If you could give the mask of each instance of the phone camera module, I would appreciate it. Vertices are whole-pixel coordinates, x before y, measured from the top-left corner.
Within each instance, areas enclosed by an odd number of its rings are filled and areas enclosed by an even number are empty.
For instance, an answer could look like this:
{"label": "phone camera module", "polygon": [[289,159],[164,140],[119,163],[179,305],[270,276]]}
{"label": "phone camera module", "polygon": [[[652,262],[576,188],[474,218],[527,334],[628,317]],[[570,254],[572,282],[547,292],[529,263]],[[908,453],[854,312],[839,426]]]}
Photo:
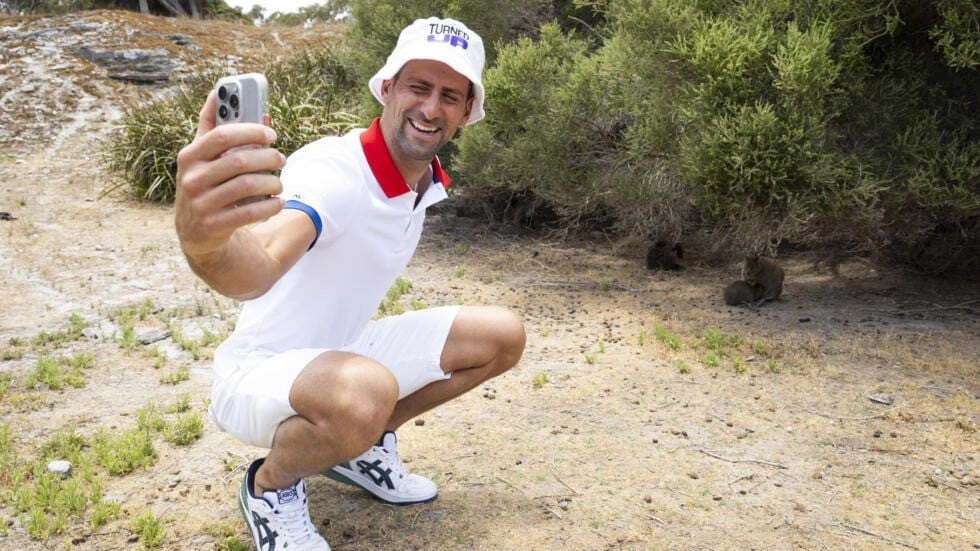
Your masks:
{"label": "phone camera module", "polygon": [[227,98],[228,94],[228,90],[225,86],[221,86],[218,90],[218,95],[219,99],[223,101]]}
{"label": "phone camera module", "polygon": [[229,114],[229,110],[227,106],[223,104],[219,106],[218,110],[218,114],[219,118],[223,120],[227,119]]}
{"label": "phone camera module", "polygon": [[239,98],[237,94],[232,94],[229,99],[229,104],[233,109],[237,109],[239,105]]}

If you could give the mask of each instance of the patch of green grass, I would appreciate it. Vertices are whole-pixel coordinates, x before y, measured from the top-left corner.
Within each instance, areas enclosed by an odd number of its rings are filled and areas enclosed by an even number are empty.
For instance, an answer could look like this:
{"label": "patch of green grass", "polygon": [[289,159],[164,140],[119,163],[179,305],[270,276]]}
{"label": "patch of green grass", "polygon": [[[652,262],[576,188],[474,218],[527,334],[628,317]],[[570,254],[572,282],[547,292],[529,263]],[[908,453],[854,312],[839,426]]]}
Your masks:
{"label": "patch of green grass", "polygon": [[[413,284],[408,280],[398,277],[392,286],[387,292],[385,297],[382,301],[378,308],[377,316],[384,316],[397,315],[405,312],[406,308],[401,302],[401,298],[412,290]],[[420,304],[424,308],[421,302],[412,304]]]}
{"label": "patch of green grass", "polygon": [[732,367],[736,373],[744,373],[747,371],[747,367],[743,359],[739,357],[733,357],[731,361],[732,363]]}
{"label": "patch of green grass", "polygon": [[252,542],[243,542],[242,540],[232,537],[225,537],[216,544],[216,551],[247,551],[252,548]]}
{"label": "patch of green grass", "polygon": [[24,354],[24,350],[15,346],[11,346],[11,347],[3,349],[0,353],[0,360],[5,361],[18,360],[23,358]]}
{"label": "patch of green grass", "polygon": [[152,359],[152,365],[153,369],[161,369],[166,363],[166,355],[156,346],[152,346],[146,349],[146,355]]}
{"label": "patch of green grass", "polygon": [[9,424],[0,425],[0,489],[4,488],[10,484],[10,483],[17,457],[17,453],[14,447],[14,436]]}
{"label": "patch of green grass", "polygon": [[161,375],[160,379],[160,383],[163,384],[175,385],[190,379],[190,373],[187,366],[181,366],[181,367],[167,374]]}
{"label": "patch of green grass", "polygon": [[203,528],[204,533],[213,537],[222,538],[215,546],[216,551],[246,551],[252,548],[252,543],[243,541],[235,536],[240,530],[238,523],[223,522],[219,522],[208,525]]}
{"label": "patch of green grass", "polygon": [[68,386],[79,388],[86,386],[87,381],[82,370],[92,366],[93,358],[89,355],[81,354],[69,358],[61,357],[39,357],[34,368],[25,378],[24,385],[28,390],[34,390],[38,385],[42,384],[55,391],[61,390]]}
{"label": "patch of green grass", "polygon": [[69,320],[69,326],[64,330],[51,333],[43,330],[31,339],[31,343],[35,348],[58,347],[70,342],[79,340],[82,336],[83,331],[88,325],[82,316],[76,313],[71,313]]}
{"label": "patch of green grass", "polygon": [[[44,542],[53,536],[61,533],[77,519],[83,519],[90,506],[101,501],[101,486],[94,470],[87,440],[75,432],[74,428],[65,428],[58,431],[47,440],[39,444],[30,461],[19,463],[12,431],[9,426],[0,427],[0,492],[0,506],[8,505],[20,515],[21,522],[27,532],[33,539]],[[53,459],[68,460],[72,466],[71,476],[66,477],[47,471],[47,462]]]}
{"label": "patch of green grass", "polygon": [[138,536],[142,548],[147,549],[156,549],[161,547],[166,539],[166,533],[163,521],[154,515],[152,511],[147,509],[134,518],[131,523],[131,530]]}
{"label": "patch of green grass", "polygon": [[70,462],[74,465],[82,464],[85,460],[83,456],[83,451],[88,445],[86,439],[76,433],[74,427],[66,427],[57,431],[46,441],[40,446],[40,458],[45,461],[56,459],[66,460]]}
{"label": "patch of green grass", "polygon": [[[46,543],[53,537],[84,524],[93,530],[122,515],[120,504],[103,499],[101,476],[118,476],[151,466],[158,458],[153,446],[153,434],[161,433],[164,439],[178,445],[186,445],[196,440],[204,431],[203,413],[190,411],[190,393],[182,393],[165,410],[177,416],[170,421],[160,407],[150,403],[136,412],[136,428],[122,432],[116,429],[99,428],[90,439],[78,433],[74,427],[61,428],[41,443],[17,438],[10,424],[0,425],[0,508],[12,511],[23,528],[32,539]],[[144,549],[162,548],[166,540],[164,522],[145,512],[132,520],[131,527]],[[48,462],[55,459],[68,461],[72,466],[70,475],[65,477],[47,470]],[[17,443],[29,445],[34,449],[21,454]],[[77,359],[76,365],[85,365],[89,360]],[[21,456],[28,457],[28,461],[21,461]],[[6,531],[5,521],[1,523]]]}
{"label": "patch of green grass", "polygon": [[539,389],[549,382],[549,372],[543,371],[536,374],[532,377],[532,387],[535,389]]}
{"label": "patch of green grass", "polygon": [[108,521],[119,517],[121,508],[119,503],[111,502],[99,502],[94,505],[89,521],[90,526],[93,530],[108,523]]}
{"label": "patch of green grass", "polygon": [[185,446],[190,444],[197,440],[203,434],[204,426],[204,422],[203,415],[199,412],[186,412],[179,415],[177,419],[172,423],[168,424],[163,430],[163,436],[165,440],[176,445]]}
{"label": "patch of green grass", "polygon": [[654,329],[655,338],[670,350],[676,351],[680,349],[681,342],[679,337],[671,333],[667,328],[667,327],[661,324],[657,324]]}
{"label": "patch of green grass", "polygon": [[145,468],[153,464],[158,458],[148,430],[138,427],[119,433],[114,433],[103,428],[98,430],[92,441],[92,449],[96,460],[110,475],[120,475],[129,473],[138,468]]}
{"label": "patch of green grass", "polygon": [[190,408],[190,403],[191,395],[187,391],[177,396],[174,402],[173,402],[163,410],[167,413],[182,413],[188,411]]}
{"label": "patch of green grass", "polygon": [[137,410],[136,417],[137,428],[144,431],[153,433],[162,431],[165,427],[167,423],[165,418],[156,404],[148,404]]}
{"label": "patch of green grass", "polygon": [[0,373],[0,399],[2,399],[8,392],[13,381],[12,376],[6,373]]}

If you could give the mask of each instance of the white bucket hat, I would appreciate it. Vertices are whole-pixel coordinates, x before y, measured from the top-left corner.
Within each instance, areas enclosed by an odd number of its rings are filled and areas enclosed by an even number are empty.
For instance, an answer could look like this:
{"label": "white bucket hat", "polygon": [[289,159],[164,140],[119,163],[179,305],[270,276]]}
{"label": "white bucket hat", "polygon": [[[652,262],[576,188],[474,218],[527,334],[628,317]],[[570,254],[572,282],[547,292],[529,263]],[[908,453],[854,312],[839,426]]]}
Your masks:
{"label": "white bucket hat", "polygon": [[460,74],[469,79],[474,89],[474,100],[472,110],[467,125],[473,124],[484,118],[484,88],[482,82],[482,73],[485,60],[484,45],[481,37],[457,20],[432,17],[425,19],[418,19],[401,31],[396,45],[385,64],[369,81],[369,88],[376,99],[382,103],[381,88],[383,81],[393,78],[409,60],[432,60],[444,63]]}

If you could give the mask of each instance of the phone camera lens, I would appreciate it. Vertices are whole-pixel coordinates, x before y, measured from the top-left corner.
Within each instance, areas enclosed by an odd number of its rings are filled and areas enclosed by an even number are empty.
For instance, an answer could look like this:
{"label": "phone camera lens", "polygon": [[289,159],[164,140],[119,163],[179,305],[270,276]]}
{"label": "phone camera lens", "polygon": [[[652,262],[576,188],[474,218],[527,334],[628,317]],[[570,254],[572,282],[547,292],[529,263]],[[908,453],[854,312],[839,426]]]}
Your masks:
{"label": "phone camera lens", "polygon": [[232,94],[229,99],[229,103],[232,108],[237,109],[239,105],[239,99],[237,95],[238,94]]}
{"label": "phone camera lens", "polygon": [[227,106],[223,104],[219,106],[218,112],[219,118],[223,120],[228,118],[229,111]]}
{"label": "phone camera lens", "polygon": [[228,94],[227,88],[225,86],[221,86],[218,91],[218,95],[219,99],[223,101],[227,98]]}

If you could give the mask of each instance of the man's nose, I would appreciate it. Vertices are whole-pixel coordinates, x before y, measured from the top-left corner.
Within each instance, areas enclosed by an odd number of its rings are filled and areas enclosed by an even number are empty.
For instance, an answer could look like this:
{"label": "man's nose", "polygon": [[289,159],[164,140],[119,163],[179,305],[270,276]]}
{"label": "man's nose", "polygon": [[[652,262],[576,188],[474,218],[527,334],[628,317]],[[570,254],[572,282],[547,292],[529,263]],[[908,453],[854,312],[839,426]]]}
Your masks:
{"label": "man's nose", "polygon": [[420,108],[424,116],[429,120],[437,118],[440,108],[439,95],[436,91],[428,95],[422,102]]}

